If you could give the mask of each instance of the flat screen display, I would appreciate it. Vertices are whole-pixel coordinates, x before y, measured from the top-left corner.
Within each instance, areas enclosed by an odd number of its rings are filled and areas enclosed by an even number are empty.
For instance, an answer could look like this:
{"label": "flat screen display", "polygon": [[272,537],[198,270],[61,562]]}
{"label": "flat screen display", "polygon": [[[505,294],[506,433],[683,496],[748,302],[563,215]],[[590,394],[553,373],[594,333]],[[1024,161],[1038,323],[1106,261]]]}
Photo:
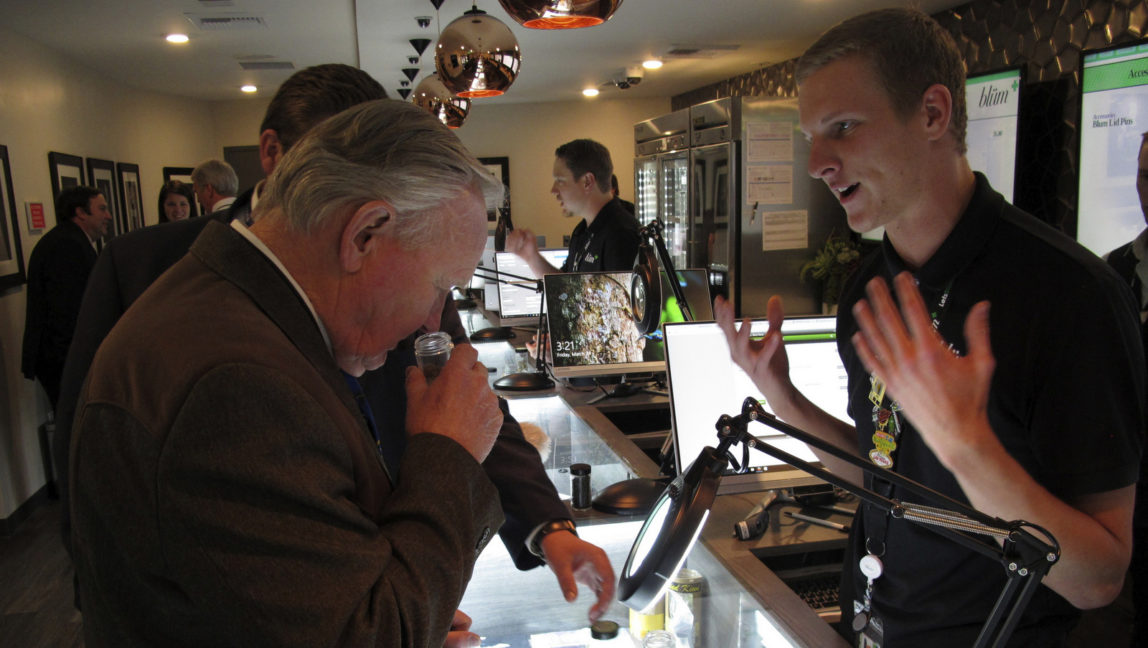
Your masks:
{"label": "flat screen display", "polygon": [[[684,471],[705,446],[717,446],[716,423],[723,414],[739,415],[745,398],[754,397],[770,412],[768,404],[747,374],[733,363],[723,334],[715,322],[667,324],[665,332],[672,419],[673,444],[678,467]],[[831,317],[786,318],[782,328],[793,383],[812,401],[833,416],[847,422],[847,376],[836,347],[835,318]],[[731,468],[723,479],[718,492],[741,492],[816,483],[818,479],[767,454],[754,450],[749,453],[750,472],[736,475]],[[806,444],[763,425],[753,424],[750,432],[774,446],[811,463],[818,461]],[[751,334],[755,337],[763,336],[769,329],[767,319],[750,320]]]}
{"label": "flat screen display", "polygon": [[[515,254],[507,252],[496,252],[495,257],[495,269],[499,272],[526,278],[522,279],[508,278],[497,285],[499,317],[502,325],[514,325],[506,320],[519,320],[521,324],[534,324],[541,314],[542,296],[536,290],[538,279],[527,263]],[[547,262],[556,267],[561,267],[568,253],[568,249],[544,249],[539,252]]]}
{"label": "flat screen display", "polygon": [[[586,377],[659,372],[665,371],[664,339],[661,327],[646,335],[640,334],[630,301],[630,294],[633,272],[587,272],[546,275],[545,284],[550,351],[554,374],[559,378]],[[713,316],[706,271],[702,269],[677,270],[679,284],[696,320],[712,320]],[[683,317],[674,297],[666,274],[662,272],[662,322],[683,321]]]}
{"label": "flat screen display", "polygon": [[966,82],[966,102],[968,117],[967,137],[967,158],[972,169],[984,174],[994,189],[1012,203],[1015,193],[1015,178],[1017,151],[1019,108],[1022,84],[1022,73],[1020,67],[967,77]]}
{"label": "flat screen display", "polygon": [[1134,44],[1083,53],[1081,80],[1082,88],[1080,130],[1079,181],[1077,215],[1077,241],[1097,255],[1103,255],[1135,238],[1146,227],[1136,188],[1141,133],[1148,131],[1148,40]]}

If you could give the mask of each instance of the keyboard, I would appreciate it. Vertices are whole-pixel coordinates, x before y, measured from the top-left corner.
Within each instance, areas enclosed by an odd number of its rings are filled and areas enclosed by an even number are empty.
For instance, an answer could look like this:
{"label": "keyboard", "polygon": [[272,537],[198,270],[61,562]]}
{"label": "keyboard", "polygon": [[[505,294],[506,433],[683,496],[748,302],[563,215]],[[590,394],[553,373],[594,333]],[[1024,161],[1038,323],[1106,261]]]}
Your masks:
{"label": "keyboard", "polygon": [[841,618],[841,609],[839,603],[839,592],[840,572],[822,572],[793,576],[778,574],[781,579],[818,614],[821,619],[831,624],[837,623]]}

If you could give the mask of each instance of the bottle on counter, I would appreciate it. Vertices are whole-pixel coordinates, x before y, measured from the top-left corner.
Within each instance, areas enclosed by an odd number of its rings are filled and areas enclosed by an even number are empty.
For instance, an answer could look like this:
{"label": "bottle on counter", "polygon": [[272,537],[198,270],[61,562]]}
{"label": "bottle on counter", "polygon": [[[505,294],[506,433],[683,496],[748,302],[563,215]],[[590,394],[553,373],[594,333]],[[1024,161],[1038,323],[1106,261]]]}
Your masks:
{"label": "bottle on counter", "polygon": [[665,597],[663,596],[649,608],[643,612],[630,609],[629,616],[630,633],[638,646],[652,630],[665,630]]}
{"label": "bottle on counter", "polygon": [[706,597],[706,580],[698,571],[688,568],[682,568],[671,582],[666,593],[665,628],[675,634],[681,648],[703,648],[702,622],[704,615],[704,605]]}
{"label": "bottle on counter", "polygon": [[591,484],[590,486],[591,465],[584,463],[575,463],[570,465],[571,485],[571,505],[574,510],[585,510],[591,508],[592,503],[591,496]]}

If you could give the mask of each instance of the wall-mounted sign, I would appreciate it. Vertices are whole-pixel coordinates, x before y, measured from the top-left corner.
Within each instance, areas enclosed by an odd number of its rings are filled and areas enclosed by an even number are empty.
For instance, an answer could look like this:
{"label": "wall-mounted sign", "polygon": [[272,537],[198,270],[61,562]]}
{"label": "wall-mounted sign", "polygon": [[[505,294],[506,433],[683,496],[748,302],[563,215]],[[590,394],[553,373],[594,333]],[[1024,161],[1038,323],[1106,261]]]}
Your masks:
{"label": "wall-mounted sign", "polygon": [[29,231],[30,234],[34,233],[38,233],[46,227],[46,221],[43,203],[33,202],[25,202],[26,213]]}

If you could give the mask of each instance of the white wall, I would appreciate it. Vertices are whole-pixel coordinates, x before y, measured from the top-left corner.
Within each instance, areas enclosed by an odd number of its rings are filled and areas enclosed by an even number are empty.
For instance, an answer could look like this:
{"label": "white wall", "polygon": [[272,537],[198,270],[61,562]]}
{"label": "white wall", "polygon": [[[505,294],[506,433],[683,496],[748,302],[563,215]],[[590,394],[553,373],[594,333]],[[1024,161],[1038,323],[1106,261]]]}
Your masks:
{"label": "white wall", "polygon": [[562,247],[562,236],[570,234],[577,222],[572,219],[564,218],[556,200],[549,192],[553,179],[554,149],[572,139],[587,138],[600,142],[610,150],[622,197],[634,201],[633,172],[634,145],[632,127],[634,123],[670,112],[670,99],[597,99],[558,103],[483,105],[480,99],[474,100],[467,121],[455,132],[477,157],[509,157],[512,218],[516,227],[529,229],[546,237],[547,247]]}
{"label": "white wall", "polygon": [[[51,151],[139,164],[146,221],[157,222],[156,194],[162,182],[162,166],[193,166],[204,158],[220,155],[208,103],[147,92],[114,82],[15,33],[0,29],[0,143],[8,148],[25,262],[40,236],[28,234],[23,202],[42,202],[47,210],[48,229],[55,224],[47,153]],[[47,419],[48,405],[40,386],[20,376],[20,356],[24,322],[25,289],[21,287],[0,294],[0,427],[0,518],[5,518],[45,483],[37,433],[38,426]]]}
{"label": "white wall", "polygon": [[231,101],[209,103],[209,108],[214,130],[216,145],[216,157],[222,158],[223,147],[238,146],[251,146],[258,145],[259,128],[271,97],[276,89],[272,88],[267,90],[265,96],[247,97]]}

